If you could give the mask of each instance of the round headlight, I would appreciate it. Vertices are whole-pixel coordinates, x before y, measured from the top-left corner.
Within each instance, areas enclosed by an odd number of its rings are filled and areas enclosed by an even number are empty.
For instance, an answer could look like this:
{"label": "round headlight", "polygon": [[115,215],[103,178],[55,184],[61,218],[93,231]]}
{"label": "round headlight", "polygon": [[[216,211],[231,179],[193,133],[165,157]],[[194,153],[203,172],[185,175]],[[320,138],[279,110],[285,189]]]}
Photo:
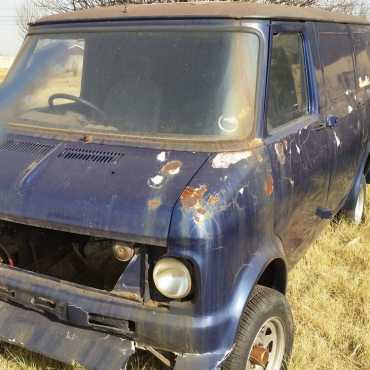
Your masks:
{"label": "round headlight", "polygon": [[157,262],[154,268],[153,275],[154,282],[157,289],[161,294],[168,298],[175,299],[182,299],[186,297],[190,294],[192,287],[192,281],[190,272],[184,263],[176,259],[172,258],[164,258]]}

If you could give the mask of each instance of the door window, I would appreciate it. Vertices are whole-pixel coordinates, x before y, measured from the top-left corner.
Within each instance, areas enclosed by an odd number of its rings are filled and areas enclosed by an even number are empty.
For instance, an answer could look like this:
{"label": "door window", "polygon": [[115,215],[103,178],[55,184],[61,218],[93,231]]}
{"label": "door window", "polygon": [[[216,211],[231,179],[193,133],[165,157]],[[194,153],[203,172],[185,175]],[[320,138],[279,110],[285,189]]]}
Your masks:
{"label": "door window", "polygon": [[267,126],[269,132],[308,113],[307,79],[305,69],[303,39],[301,33],[280,33],[273,36],[268,98]]}
{"label": "door window", "polygon": [[320,35],[320,54],[324,69],[325,82],[327,90],[333,104],[339,103],[339,108],[346,108],[346,104],[342,104],[343,99],[351,104],[352,96],[355,90],[355,81],[353,59],[353,53],[350,36],[345,33],[336,33],[322,32]]}

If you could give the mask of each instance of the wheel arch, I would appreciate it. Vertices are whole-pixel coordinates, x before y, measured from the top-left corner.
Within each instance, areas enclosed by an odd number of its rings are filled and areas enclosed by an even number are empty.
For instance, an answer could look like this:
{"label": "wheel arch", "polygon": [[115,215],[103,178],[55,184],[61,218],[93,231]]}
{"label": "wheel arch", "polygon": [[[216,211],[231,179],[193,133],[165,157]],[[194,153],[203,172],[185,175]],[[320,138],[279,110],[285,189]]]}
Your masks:
{"label": "wheel arch", "polygon": [[365,174],[367,184],[370,184],[370,153],[369,153],[367,158],[364,170],[364,176]]}
{"label": "wheel arch", "polygon": [[266,267],[257,281],[255,285],[260,285],[276,290],[285,295],[287,289],[288,271],[287,266],[285,262],[282,258],[276,258],[269,263]]}
{"label": "wheel arch", "polygon": [[342,210],[345,211],[352,209],[355,205],[358,195],[361,189],[362,180],[365,175],[366,183],[370,183],[370,144],[369,142],[366,152],[363,156],[357,171],[356,177],[355,177],[352,189],[347,198]]}

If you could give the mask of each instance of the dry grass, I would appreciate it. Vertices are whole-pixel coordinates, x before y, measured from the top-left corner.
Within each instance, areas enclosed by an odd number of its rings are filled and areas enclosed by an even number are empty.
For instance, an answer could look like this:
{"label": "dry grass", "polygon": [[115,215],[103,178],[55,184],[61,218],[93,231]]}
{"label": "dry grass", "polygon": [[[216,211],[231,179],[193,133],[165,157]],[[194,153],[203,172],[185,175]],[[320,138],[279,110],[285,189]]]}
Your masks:
{"label": "dry grass", "polygon": [[[289,296],[296,322],[296,337],[294,354],[290,370],[308,369],[313,370],[370,370],[370,216],[366,223],[360,228],[343,221],[338,225],[333,225],[324,233],[294,270],[289,278],[291,282]],[[368,215],[370,215],[370,202],[368,202]],[[370,194],[370,186],[367,193]]]}
{"label": "dry grass", "polygon": [[[289,299],[292,305],[296,326],[296,336],[293,357],[289,370],[370,370],[370,217],[364,226],[356,227],[344,221],[337,225],[332,224],[308,252],[291,274],[290,281]],[[67,367],[24,350],[5,344],[0,347],[0,370],[77,370],[79,367]],[[129,367],[132,370],[156,370],[160,368],[158,363],[149,357],[139,357],[133,359]],[[0,70],[0,82],[5,73],[4,69]],[[370,216],[370,202],[368,203],[368,213]]]}

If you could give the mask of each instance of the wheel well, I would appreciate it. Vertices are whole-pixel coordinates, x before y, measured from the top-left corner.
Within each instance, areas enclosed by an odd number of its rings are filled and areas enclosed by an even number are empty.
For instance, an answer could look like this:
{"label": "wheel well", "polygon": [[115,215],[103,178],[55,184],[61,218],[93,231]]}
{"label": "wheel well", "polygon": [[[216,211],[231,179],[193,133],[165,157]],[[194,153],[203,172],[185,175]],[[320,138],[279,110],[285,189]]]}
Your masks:
{"label": "wheel well", "polygon": [[269,264],[263,273],[260,277],[257,283],[259,285],[265,286],[278,291],[284,294],[286,293],[287,281],[287,269],[285,263],[282,259],[276,259]]}
{"label": "wheel well", "polygon": [[364,171],[364,173],[366,177],[366,181],[369,185],[370,183],[370,155],[369,155],[367,160],[366,163]]}

